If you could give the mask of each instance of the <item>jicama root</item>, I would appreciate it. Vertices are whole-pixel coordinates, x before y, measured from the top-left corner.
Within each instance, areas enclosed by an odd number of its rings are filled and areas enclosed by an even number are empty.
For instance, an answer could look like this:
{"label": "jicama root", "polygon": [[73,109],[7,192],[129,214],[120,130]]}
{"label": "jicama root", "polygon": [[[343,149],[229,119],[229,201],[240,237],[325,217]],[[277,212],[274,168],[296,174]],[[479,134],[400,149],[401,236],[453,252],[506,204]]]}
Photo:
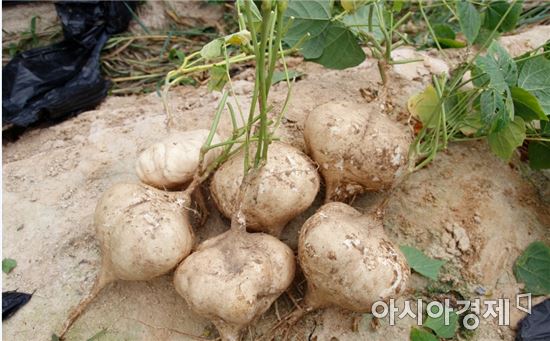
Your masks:
{"label": "jicama root", "polygon": [[[319,190],[320,180],[315,167],[311,162],[308,157],[295,148],[280,142],[273,142],[270,146],[267,163],[259,170],[259,174],[251,180],[252,182],[243,197],[242,208],[249,230],[265,232],[278,237],[287,223],[311,206]],[[241,152],[223,164],[213,177],[210,188],[215,202],[220,211],[227,217],[232,217],[236,210],[238,202],[237,198],[243,176],[244,152]]]}
{"label": "jicama root", "polygon": [[347,204],[334,202],[324,205],[311,217],[307,220],[300,231],[298,251],[300,264],[308,283],[308,288],[305,301],[308,306],[318,308],[334,305],[356,312],[370,312],[374,302],[395,297],[405,290],[410,273],[406,260],[399,250],[385,235],[381,220],[375,215],[363,215]]}
{"label": "jicama root", "polygon": [[274,237],[263,233],[249,233],[242,229],[232,229],[201,244],[196,251],[184,260],[175,272],[174,282],[177,292],[183,297],[194,312],[212,321],[221,334],[223,340],[239,341],[241,331],[265,312],[271,305],[289,286],[294,278],[295,262],[292,250],[283,243]]}
{"label": "jicama root", "polygon": [[[201,148],[209,135],[209,131],[204,129],[172,133],[167,137],[151,146],[141,153],[136,164],[136,171],[141,181],[146,184],[161,189],[170,189],[181,188],[181,186],[191,181],[198,167],[199,163]],[[215,148],[210,150],[205,154],[203,164],[206,165],[210,164],[221,152],[220,148]],[[220,138],[215,134],[212,143],[215,144],[220,142]]]}
{"label": "jicama root", "polygon": [[94,223],[98,240],[101,246],[102,260],[101,271],[89,295],[85,297],[69,316],[59,336],[62,338],[87,306],[105,286],[117,280],[148,280],[167,273],[177,266],[191,252],[194,242],[194,235],[189,220],[187,207],[190,203],[189,193],[183,192],[163,192],[142,184],[117,184],[104,193],[97,205],[94,217]]}
{"label": "jicama root", "polygon": [[405,130],[400,128],[398,124],[380,112],[370,112],[366,110],[364,105],[351,103],[335,103],[331,102],[320,106],[313,110],[306,120],[304,134],[306,144],[311,157],[318,163],[326,185],[326,202],[335,201],[344,201],[357,194],[367,191],[377,191],[391,188],[406,171],[409,145],[411,141]]}

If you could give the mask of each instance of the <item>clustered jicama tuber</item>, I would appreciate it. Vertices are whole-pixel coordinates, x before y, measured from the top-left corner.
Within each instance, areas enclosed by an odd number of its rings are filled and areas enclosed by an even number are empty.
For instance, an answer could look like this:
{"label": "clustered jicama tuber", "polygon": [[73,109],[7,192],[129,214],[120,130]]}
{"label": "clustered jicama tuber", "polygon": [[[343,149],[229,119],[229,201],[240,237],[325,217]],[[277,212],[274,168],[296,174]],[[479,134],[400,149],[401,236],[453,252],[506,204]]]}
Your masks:
{"label": "clustered jicama tuber", "polygon": [[410,272],[405,258],[384,233],[381,220],[374,214],[364,215],[344,203],[335,202],[326,204],[305,222],[300,232],[298,248],[299,261],[308,284],[305,302],[307,307],[315,309],[332,305],[359,312],[370,312],[372,305],[375,301],[388,299],[402,293],[406,287]]}
{"label": "clustered jicama tuber", "polygon": [[[63,328],[61,338],[87,305],[105,285],[116,280],[148,280],[167,273],[175,268],[174,283],[176,289],[195,313],[211,320],[218,329],[223,340],[238,341],[243,329],[261,316],[292,283],[296,266],[293,251],[277,238],[287,223],[310,207],[319,191],[320,178],[315,165],[305,154],[285,143],[275,141],[274,133],[286,109],[287,100],[275,124],[268,119],[270,108],[267,98],[277,58],[284,55],[281,42],[284,31],[284,15],[288,2],[262,1],[259,43],[253,22],[252,1],[245,1],[246,23],[241,12],[239,27],[244,30],[249,23],[251,41],[241,42],[254,51],[256,60],[256,78],[251,108],[246,126],[238,127],[234,111],[227,101],[230,91],[225,91],[215,115],[211,129],[174,133],[143,151],[136,165],[136,171],[143,184],[119,184],[107,191],[97,205],[94,221],[102,253],[102,268],[91,293],[76,307]],[[401,252],[385,236],[380,219],[374,215],[363,215],[344,203],[331,203],[325,205],[304,224],[300,233],[298,250],[299,260],[308,283],[304,312],[332,305],[359,312],[369,312],[374,302],[396,296],[405,290],[410,271]],[[328,103],[315,109],[306,120],[304,138],[310,155],[320,167],[326,186],[326,200],[345,200],[364,191],[387,189],[394,185],[407,164],[408,135],[383,114],[368,112],[359,104]],[[210,187],[213,199],[222,214],[231,219],[231,228],[223,234],[205,241],[192,253],[194,237],[188,214],[192,191],[225,160],[213,177]],[[233,135],[223,143],[215,134],[226,103],[232,119]],[[191,181],[185,192],[165,192],[157,189],[180,189]],[[223,51],[228,64],[227,45],[222,45],[216,53]],[[229,64],[225,72],[230,75]]]}
{"label": "clustered jicama tuber", "polygon": [[189,193],[181,192],[166,192],[141,184],[128,184],[116,184],[104,193],[97,205],[94,216],[94,222],[97,237],[101,247],[102,258],[101,269],[91,292],[73,311],[64,326],[59,336],[63,337],[72,324],[96,295],[108,284],[117,280],[148,280],[167,273],[177,266],[191,251],[194,241],[194,235],[189,220],[187,207],[190,203]]}
{"label": "clustered jicama tuber", "polygon": [[[319,190],[320,180],[316,169],[307,156],[295,148],[284,143],[274,141],[270,146],[267,163],[259,171],[259,175],[253,178],[243,196],[242,209],[249,230],[266,232],[277,237],[288,222],[311,206]],[[223,164],[213,177],[210,188],[213,198],[219,209],[226,217],[232,217],[239,203],[237,199],[243,176],[244,153],[241,152]]]}
{"label": "clustered jicama tuber", "polygon": [[[139,177],[142,182],[160,189],[173,189],[179,187],[192,180],[199,163],[201,148],[209,135],[209,131],[204,129],[198,129],[189,131],[172,133],[164,139],[152,145],[141,153],[136,164],[136,171]],[[220,153],[220,148],[212,149],[205,154],[203,164],[208,166]],[[220,143],[220,138],[216,135],[213,136],[213,144]]]}
{"label": "clustered jicama tuber", "polygon": [[271,305],[289,286],[294,278],[295,268],[294,254],[288,246],[274,237],[263,233],[248,233],[243,229],[234,228],[201,244],[194,253],[185,259],[175,272],[174,283],[177,291],[196,313],[211,320],[217,328],[224,340],[239,340],[241,330],[262,315]]}
{"label": "clustered jicama tuber", "polygon": [[354,195],[367,191],[376,191],[391,188],[405,172],[410,141],[406,132],[396,123],[382,113],[365,111],[365,106],[361,104],[333,102],[319,106],[308,115],[305,125],[304,136],[309,154],[318,165],[323,176],[326,187],[326,202],[333,201],[344,201]]}

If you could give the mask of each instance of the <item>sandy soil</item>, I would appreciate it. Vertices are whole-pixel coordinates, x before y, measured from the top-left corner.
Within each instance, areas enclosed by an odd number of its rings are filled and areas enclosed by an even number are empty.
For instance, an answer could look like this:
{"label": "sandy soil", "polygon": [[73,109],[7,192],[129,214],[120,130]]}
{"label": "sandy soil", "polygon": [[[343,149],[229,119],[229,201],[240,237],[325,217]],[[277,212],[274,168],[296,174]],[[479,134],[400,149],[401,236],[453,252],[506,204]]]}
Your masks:
{"label": "sandy soil", "polygon": [[[90,288],[101,261],[92,225],[92,214],[98,197],[112,184],[123,181],[137,181],[134,166],[137,154],[166,133],[165,118],[160,100],[154,93],[146,96],[110,97],[96,110],[90,111],[55,126],[28,131],[16,142],[3,147],[3,256],[16,259],[19,266],[11,273],[3,276],[3,291],[16,289],[36,293],[30,303],[3,324],[5,340],[49,340],[52,333],[59,329],[69,311]],[[431,283],[414,274],[409,297],[417,296],[429,284],[438,298],[448,296],[451,289],[471,299],[479,286],[486,290],[486,299],[521,291],[511,271],[512,265],[519,253],[533,240],[549,240],[550,215],[549,178],[544,174],[531,172],[518,162],[507,164],[492,156],[485,143],[454,144],[430,166],[411,175],[391,196],[384,219],[386,231],[396,243],[416,246],[431,256],[446,260],[442,283]],[[209,322],[193,314],[172,287],[171,274],[148,282],[118,282],[106,288],[75,325],[68,335],[69,340],[87,339],[104,330],[98,340],[191,340],[199,338],[215,338],[217,332]],[[380,103],[366,95],[377,91],[379,79],[374,62],[370,59],[354,69],[340,71],[326,70],[316,65],[293,60],[292,67],[305,72],[306,76],[294,86],[291,108],[280,131],[282,139],[300,148],[304,145],[301,133],[305,117],[317,106],[330,101],[351,101],[363,103],[366,111],[381,112]],[[310,314],[291,331],[294,340],[406,340],[414,321],[410,319],[398,321],[398,326],[390,327],[385,319],[375,329],[369,315],[359,316],[335,309]],[[201,88],[181,87],[171,91],[170,98],[176,121],[175,129],[208,128],[220,95]],[[404,133],[408,133],[406,99],[425,85],[433,69],[433,62],[409,64],[412,70],[396,70],[390,91],[389,115],[401,123]],[[247,333],[246,339],[255,339],[291,308],[291,301],[286,293]],[[472,338],[478,340],[513,340],[513,330],[485,320]],[[201,241],[228,229],[228,221],[220,217],[209,198],[210,216],[206,225],[196,229]],[[314,205],[286,228],[282,239],[295,249],[298,228],[321,204],[322,192]],[[243,107],[247,105],[247,97],[253,86],[251,70],[247,70],[235,78],[237,98]],[[367,194],[356,199],[352,205],[364,212],[374,209],[385,194]],[[284,85],[280,84],[272,92],[275,105],[281,105],[284,98]],[[230,123],[226,116],[219,130],[220,135],[228,135]],[[299,297],[303,279],[299,274],[292,292]],[[353,319],[359,320],[358,331],[352,331]]]}

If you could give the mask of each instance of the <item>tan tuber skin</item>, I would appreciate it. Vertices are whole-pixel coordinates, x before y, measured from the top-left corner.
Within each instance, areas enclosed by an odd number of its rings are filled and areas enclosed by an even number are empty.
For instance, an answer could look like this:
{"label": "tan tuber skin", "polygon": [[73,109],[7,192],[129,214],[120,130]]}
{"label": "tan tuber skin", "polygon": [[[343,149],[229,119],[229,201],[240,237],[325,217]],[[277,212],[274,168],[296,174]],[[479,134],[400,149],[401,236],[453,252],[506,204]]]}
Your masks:
{"label": "tan tuber skin", "polygon": [[357,312],[370,312],[372,304],[379,300],[384,300],[397,296],[405,290],[410,273],[406,260],[399,250],[385,235],[381,220],[375,215],[363,215],[352,207],[342,203],[335,202],[324,205],[311,217],[304,224],[300,232],[298,249],[299,261],[308,283],[308,288],[305,301],[307,306],[317,308],[333,305]]}
{"label": "tan tuber skin", "polygon": [[106,285],[117,280],[149,280],[169,272],[182,261],[190,253],[194,243],[194,235],[189,220],[187,207],[191,204],[188,192],[164,192],[143,184],[117,184],[105,192],[97,205],[94,216],[94,223],[98,240],[101,246],[102,260],[101,271],[89,295],[82,300],[75,308],[64,325],[59,337],[62,338],[86,307]]}
{"label": "tan tuber skin", "polygon": [[184,260],[175,273],[174,282],[177,292],[183,297],[194,312],[212,321],[220,333],[223,340],[239,340],[241,331],[269,309],[271,305],[288,287],[294,278],[295,266],[294,255],[290,248],[274,237],[263,233],[249,233],[243,230],[232,229],[201,244],[195,252]]}
{"label": "tan tuber skin", "polygon": [[405,174],[407,163],[409,145],[411,141],[405,130],[401,129],[397,123],[393,121],[382,113],[375,113],[367,111],[364,104],[331,102],[318,107],[310,113],[305,122],[304,137],[309,154],[318,165],[326,186],[326,193],[325,202],[336,201],[344,201],[365,191],[375,191],[389,189]]}
{"label": "tan tuber skin", "polygon": [[370,312],[374,302],[396,297],[403,293],[407,287],[410,271],[405,258],[399,250],[385,235],[381,220],[376,214],[363,215],[352,207],[341,202],[333,202],[324,205],[303,224],[299,237],[298,252],[299,262],[307,282],[307,290],[303,306],[289,314],[286,318],[277,323],[271,330],[275,331],[286,324],[286,335],[290,328],[306,314],[314,310],[334,306],[357,312]]}
{"label": "tan tuber skin", "polygon": [[[198,129],[189,131],[172,133],[162,140],[152,145],[141,153],[136,164],[136,171],[141,181],[146,184],[161,189],[169,189],[180,188],[185,184],[192,180],[198,167],[200,156],[201,147],[209,135],[209,131],[205,129]],[[207,152],[204,157],[203,164],[206,165],[210,164],[221,152],[220,148],[216,148]],[[215,144],[221,142],[219,136],[215,134],[212,143]]]}
{"label": "tan tuber skin", "polygon": [[[259,174],[252,179],[243,198],[242,208],[249,230],[265,232],[278,237],[287,223],[310,207],[320,188],[320,179],[315,167],[306,155],[293,147],[281,142],[274,142],[270,145],[267,163],[259,170]],[[223,164],[214,175],[210,187],[213,198],[220,211],[227,217],[232,217],[235,212],[238,200],[237,199],[243,176],[244,152],[241,152]]]}

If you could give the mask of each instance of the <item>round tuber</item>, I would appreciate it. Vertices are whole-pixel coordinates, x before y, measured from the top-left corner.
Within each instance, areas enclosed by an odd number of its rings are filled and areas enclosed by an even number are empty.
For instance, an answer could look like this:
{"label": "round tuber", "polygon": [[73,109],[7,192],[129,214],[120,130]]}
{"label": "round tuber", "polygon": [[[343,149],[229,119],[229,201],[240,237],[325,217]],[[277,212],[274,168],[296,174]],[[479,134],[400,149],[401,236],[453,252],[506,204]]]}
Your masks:
{"label": "round tuber", "polygon": [[116,184],[103,194],[97,205],[94,216],[94,222],[97,238],[101,247],[102,261],[100,273],[89,295],[83,299],[70,315],[59,336],[63,336],[85,308],[106,285],[117,280],[148,280],[167,273],[177,266],[191,252],[194,242],[194,236],[186,208],[190,203],[189,195],[185,192],[166,192],[141,184]]}
{"label": "round tuber", "polygon": [[[307,156],[295,148],[280,142],[274,142],[270,145],[267,163],[259,170],[259,174],[253,178],[245,190],[242,202],[242,210],[249,230],[265,232],[278,237],[287,223],[311,206],[319,190],[320,184],[320,179],[315,167]],[[243,177],[244,152],[241,151],[222,165],[214,175],[210,187],[213,198],[220,211],[228,218],[232,217],[237,207],[239,193]]]}
{"label": "round tuber", "polygon": [[381,220],[375,215],[364,215],[344,203],[334,202],[323,206],[305,222],[300,232],[298,248],[299,261],[308,284],[305,302],[307,307],[315,309],[333,305],[356,312],[370,312],[373,303],[379,300],[385,300],[396,296],[405,290],[410,273],[406,260],[402,254],[385,235]]}
{"label": "round tuber", "polygon": [[220,332],[223,340],[239,340],[241,330],[263,314],[271,305],[289,286],[294,278],[295,262],[292,250],[285,244],[274,237],[263,233],[249,233],[242,229],[232,229],[204,242],[195,251],[180,264],[175,272],[174,283],[177,291],[194,311],[200,315],[211,320]]}
{"label": "round tuber", "polygon": [[306,120],[304,134],[306,145],[309,153],[313,160],[318,163],[326,185],[326,202],[335,201],[344,201],[357,194],[367,191],[377,191],[391,188],[405,171],[407,165],[408,151],[410,140],[407,132],[396,123],[382,113],[365,110],[365,105],[350,103],[335,103],[331,102],[320,106],[310,113]]}
{"label": "round tuber", "polygon": [[[209,135],[209,131],[204,129],[172,133],[164,139],[152,145],[140,154],[136,166],[136,171],[141,181],[146,184],[161,189],[173,189],[191,181],[197,169],[199,162],[201,148]],[[204,157],[204,165],[207,165],[215,159],[221,151],[219,147],[207,152]],[[220,138],[214,134],[213,143],[215,144],[220,142]]]}

